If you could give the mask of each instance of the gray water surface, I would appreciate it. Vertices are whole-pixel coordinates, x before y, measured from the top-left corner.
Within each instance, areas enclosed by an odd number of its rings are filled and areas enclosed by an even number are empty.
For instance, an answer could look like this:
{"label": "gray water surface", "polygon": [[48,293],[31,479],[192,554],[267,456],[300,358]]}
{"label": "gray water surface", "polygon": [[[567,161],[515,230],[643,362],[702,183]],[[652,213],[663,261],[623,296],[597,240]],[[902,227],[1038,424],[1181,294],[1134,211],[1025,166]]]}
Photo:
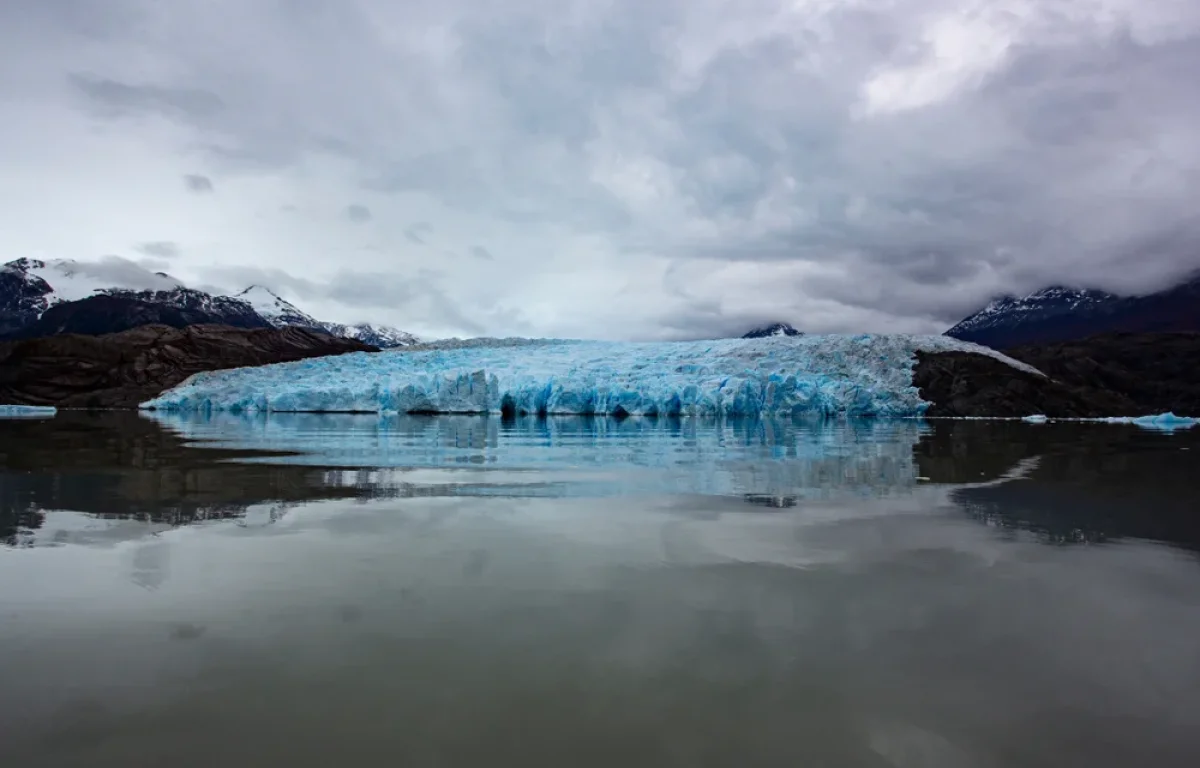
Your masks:
{"label": "gray water surface", "polygon": [[915,421],[807,424],[342,416],[182,417],[60,413],[54,420],[0,422],[0,765],[9,766],[468,766],[1195,766],[1200,761],[1200,531],[1195,495],[1200,469],[1200,435],[1149,433],[1130,426]]}

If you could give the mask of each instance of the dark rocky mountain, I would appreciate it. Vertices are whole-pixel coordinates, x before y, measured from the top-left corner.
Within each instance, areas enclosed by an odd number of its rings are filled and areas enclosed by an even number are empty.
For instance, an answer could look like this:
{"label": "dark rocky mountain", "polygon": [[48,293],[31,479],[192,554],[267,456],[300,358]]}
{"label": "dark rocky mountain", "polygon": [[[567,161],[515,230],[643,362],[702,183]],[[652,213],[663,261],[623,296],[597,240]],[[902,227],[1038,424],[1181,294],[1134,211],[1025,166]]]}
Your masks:
{"label": "dark rocky mountain", "polygon": [[744,334],[741,338],[750,339],[785,336],[793,337],[802,335],[803,334],[789,324],[780,322],[776,322],[753,329]]}
{"label": "dark rocky mountain", "polygon": [[175,328],[164,325],[144,325],[131,330],[100,336],[68,334],[0,343],[0,403],[53,406],[71,408],[134,408],[198,372],[248,366],[256,366],[352,352],[373,352],[379,349],[362,343],[300,328],[237,329],[225,326],[203,325]]}
{"label": "dark rocky mountain", "polygon": [[132,285],[111,286],[90,265],[69,260],[45,261],[19,258],[0,267],[0,338],[31,338],[59,333],[98,334],[116,332],[146,324],[162,324],[177,328],[205,322],[241,328],[300,327],[384,348],[417,344],[417,337],[389,326],[362,324],[351,325],[319,321],[262,286],[252,286],[234,297],[219,296],[187,288],[169,274],[145,272],[136,276]]}
{"label": "dark rocky mountain", "polygon": [[56,304],[48,309],[34,322],[10,334],[8,338],[34,338],[65,334],[101,335],[120,332],[147,325],[163,325],[175,328],[206,324],[243,328],[271,328],[270,324],[245,303],[184,289],[167,292],[136,292],[116,291],[95,295],[84,299]]}
{"label": "dark rocky mountain", "polygon": [[47,296],[53,292],[47,281],[36,275],[28,274],[19,267],[25,259],[0,267],[0,337],[15,333],[37,321],[50,305]]}
{"label": "dark rocky mountain", "polygon": [[1081,389],[1127,399],[1134,409],[1123,415],[1173,412],[1179,415],[1200,416],[1200,333],[1164,333],[1160,334],[1108,334],[1060,344],[1024,346],[1006,350],[1007,355],[1033,366],[1055,380]]}
{"label": "dark rocky mountain", "polygon": [[956,416],[1018,417],[1039,414],[1055,417],[1088,417],[1133,416],[1170,412],[1190,416],[1200,416],[1200,333],[1169,334],[1109,334],[1061,344],[1028,346],[1005,350],[1007,354],[1042,371],[1047,377],[1022,372],[988,356],[962,352],[918,353],[913,382],[924,398],[934,404],[926,414],[933,417]]}
{"label": "dark rocky mountain", "polygon": [[1046,289],[1022,298],[1006,297],[998,299],[945,332],[947,336],[999,349],[1036,344],[1047,344],[1083,339],[1097,334],[1118,333],[1160,333],[1200,331],[1200,275],[1170,289],[1142,296],[1120,296],[1100,291],[1055,287]]}

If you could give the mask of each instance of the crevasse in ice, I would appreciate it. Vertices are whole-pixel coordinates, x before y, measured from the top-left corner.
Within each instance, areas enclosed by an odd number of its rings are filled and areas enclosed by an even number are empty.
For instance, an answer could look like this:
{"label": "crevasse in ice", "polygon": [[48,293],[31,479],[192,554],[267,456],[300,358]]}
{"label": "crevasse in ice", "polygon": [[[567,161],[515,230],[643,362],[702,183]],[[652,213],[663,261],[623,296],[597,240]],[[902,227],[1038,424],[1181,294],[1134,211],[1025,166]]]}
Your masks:
{"label": "crevasse in ice", "polygon": [[741,415],[919,415],[927,406],[911,383],[915,351],[965,350],[988,354],[1026,370],[1033,370],[992,350],[943,337],[888,335],[816,336],[654,343],[542,340],[481,340],[425,346],[418,351],[360,353],[267,366],[201,373],[141,406],[152,409],[311,412],[401,412],[736,416]]}

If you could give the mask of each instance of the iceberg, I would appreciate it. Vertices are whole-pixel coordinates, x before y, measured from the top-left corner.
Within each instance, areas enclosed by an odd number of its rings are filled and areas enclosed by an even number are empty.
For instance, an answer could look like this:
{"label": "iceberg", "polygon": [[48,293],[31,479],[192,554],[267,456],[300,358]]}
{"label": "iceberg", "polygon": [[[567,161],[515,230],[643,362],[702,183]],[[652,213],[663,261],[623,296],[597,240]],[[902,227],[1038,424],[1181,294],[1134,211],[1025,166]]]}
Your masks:
{"label": "iceberg", "polygon": [[1177,430],[1188,429],[1200,423],[1200,420],[1194,418],[1177,416],[1172,411],[1167,413],[1137,417],[1126,417],[1103,419],[1109,423],[1121,423],[1132,424],[1141,428],[1155,431],[1172,432]]}
{"label": "iceberg", "polygon": [[56,408],[52,407],[17,405],[0,405],[0,419],[31,418],[47,418],[55,416],[57,412]]}
{"label": "iceberg", "polygon": [[1025,371],[1038,371],[987,348],[939,336],[879,335],[831,335],[650,343],[521,339],[452,341],[398,351],[348,354],[259,367],[200,373],[142,405],[143,409],[178,411],[317,412],[560,414],[627,416],[920,416],[928,406],[911,382],[916,351],[963,351],[989,355]]}
{"label": "iceberg", "polygon": [[1035,424],[1043,424],[1051,422],[1076,422],[1133,425],[1144,429],[1156,431],[1171,432],[1178,430],[1188,429],[1200,423],[1200,419],[1178,416],[1172,412],[1160,414],[1142,416],[1102,417],[1091,418],[1085,417],[1068,417],[1051,419],[1044,415],[1038,414],[1022,417],[1023,422]]}

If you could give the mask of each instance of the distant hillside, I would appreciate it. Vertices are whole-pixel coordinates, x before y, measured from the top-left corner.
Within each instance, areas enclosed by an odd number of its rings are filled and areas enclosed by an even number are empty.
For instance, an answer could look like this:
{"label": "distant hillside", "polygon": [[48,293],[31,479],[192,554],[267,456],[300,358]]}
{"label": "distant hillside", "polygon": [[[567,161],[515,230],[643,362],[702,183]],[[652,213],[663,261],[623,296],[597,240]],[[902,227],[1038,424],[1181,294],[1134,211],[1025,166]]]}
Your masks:
{"label": "distant hillside", "polygon": [[1107,333],[1163,333],[1200,331],[1200,275],[1170,289],[1143,296],[1120,296],[1100,291],[1074,289],[1059,286],[1045,289],[1023,298],[1007,297],[998,299],[945,332],[947,336],[999,349],[1028,345],[1065,342]]}

